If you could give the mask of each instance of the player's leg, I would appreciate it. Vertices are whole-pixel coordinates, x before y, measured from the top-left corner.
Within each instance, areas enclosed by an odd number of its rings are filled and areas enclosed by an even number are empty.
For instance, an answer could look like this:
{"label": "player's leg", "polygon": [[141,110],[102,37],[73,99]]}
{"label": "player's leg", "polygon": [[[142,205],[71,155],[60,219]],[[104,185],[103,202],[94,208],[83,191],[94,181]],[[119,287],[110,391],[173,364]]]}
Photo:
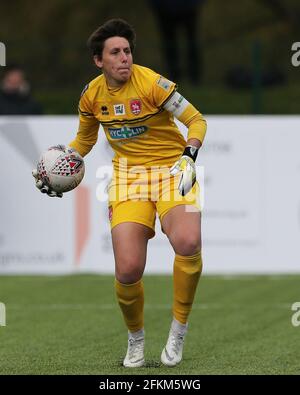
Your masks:
{"label": "player's leg", "polygon": [[115,263],[115,272],[116,280],[124,284],[132,284],[141,280],[144,270],[146,261],[147,245],[148,241],[153,235],[153,231],[146,226],[138,223],[130,222],[124,222],[119,224],[112,229],[112,238]]}
{"label": "player's leg", "polygon": [[162,219],[162,226],[175,252],[174,269],[174,294],[173,313],[176,320],[182,324],[186,324],[192,305],[199,278],[202,270],[201,247],[201,220],[199,211],[191,212],[191,206],[179,205],[171,209]]}
{"label": "player's leg", "polygon": [[198,183],[196,183],[191,191],[184,198],[179,194],[177,189],[178,181],[174,178],[170,180],[170,186],[163,189],[163,193],[160,200],[157,204],[157,208],[162,226],[163,230],[167,235],[175,253],[174,267],[173,272],[174,293],[173,298],[173,321],[171,327],[167,344],[162,353],[161,360],[166,365],[173,366],[180,362],[182,358],[183,343],[187,328],[187,322],[192,306],[197,286],[202,269],[201,248],[201,235],[199,189]]}
{"label": "player's leg", "polygon": [[175,252],[175,257],[173,271],[173,286],[174,290],[173,301],[173,320],[171,326],[167,343],[161,355],[161,359],[164,364],[170,366],[174,366],[180,362],[182,358],[183,346],[188,324],[187,323],[189,314],[191,310],[197,286],[202,270],[201,245],[200,211],[190,212],[191,206],[180,205],[173,208],[166,214],[162,220],[162,226],[169,239],[172,246]]}
{"label": "player's leg", "polygon": [[196,254],[201,250],[201,215],[199,209],[193,206],[182,205],[178,205],[172,208],[162,217],[162,229],[167,236],[173,248],[175,253],[184,256],[188,256]]}
{"label": "player's leg", "polygon": [[128,330],[128,347],[126,356],[123,363],[127,367],[137,367],[144,365],[144,319],[143,315],[144,301],[144,292],[142,278],[146,261],[147,245],[149,238],[153,237],[154,233],[155,208],[151,202],[134,202],[126,201],[113,206],[111,219],[112,227],[112,238],[115,261],[115,289],[119,305],[123,314],[124,320]]}
{"label": "player's leg", "polygon": [[144,299],[144,292],[142,280],[142,276],[144,271],[146,260],[147,243],[152,234],[152,230],[141,224],[127,222],[120,224],[113,228],[112,233],[112,237],[115,260],[115,270],[116,276],[115,283],[115,287],[119,305],[121,309],[128,331],[128,344],[127,353],[122,365],[128,367],[136,367],[143,366],[144,362],[144,319],[143,315]]}

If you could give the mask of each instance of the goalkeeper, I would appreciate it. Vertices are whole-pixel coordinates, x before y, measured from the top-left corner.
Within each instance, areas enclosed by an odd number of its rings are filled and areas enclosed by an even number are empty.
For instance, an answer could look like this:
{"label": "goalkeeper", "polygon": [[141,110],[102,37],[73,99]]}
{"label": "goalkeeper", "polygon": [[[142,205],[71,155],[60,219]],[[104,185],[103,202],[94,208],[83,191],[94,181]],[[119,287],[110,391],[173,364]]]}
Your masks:
{"label": "goalkeeper", "polygon": [[[202,270],[199,189],[196,179],[195,162],[206,132],[206,123],[199,111],[178,92],[174,83],[145,67],[133,64],[132,54],[135,46],[135,32],[128,23],[120,19],[111,19],[101,26],[91,35],[88,42],[96,65],[103,72],[83,89],[79,105],[79,127],[76,138],[69,145],[84,157],[90,151],[97,141],[99,125],[102,125],[107,139],[115,153],[113,160],[114,176],[109,188],[109,214],[115,263],[115,290],[128,332],[128,346],[123,365],[127,367],[138,367],[144,365],[144,346],[145,342],[144,321],[144,291],[142,278],[145,267],[148,240],[155,235],[155,218],[157,212],[162,228],[174,251],[173,281],[174,285],[173,306],[173,318],[167,340],[161,354],[161,362],[168,366],[174,366],[181,361],[185,336],[188,328],[188,319],[192,306],[199,278]],[[174,116],[188,127],[188,136],[186,141],[174,122]],[[41,181],[37,179],[37,187],[43,188]],[[50,196],[56,196],[52,191],[47,191]],[[161,262],[162,266],[168,262]],[[139,173],[138,179],[134,178]]]}

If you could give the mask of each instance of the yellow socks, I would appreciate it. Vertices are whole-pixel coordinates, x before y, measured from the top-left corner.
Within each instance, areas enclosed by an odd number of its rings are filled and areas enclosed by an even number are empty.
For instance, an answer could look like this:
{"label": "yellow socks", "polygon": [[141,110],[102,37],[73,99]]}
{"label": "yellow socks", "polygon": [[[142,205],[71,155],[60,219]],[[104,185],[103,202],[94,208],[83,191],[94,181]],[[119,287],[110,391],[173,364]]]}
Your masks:
{"label": "yellow socks", "polygon": [[[182,324],[186,324],[191,310],[197,286],[202,270],[202,263],[201,252],[200,252],[192,256],[181,256],[176,254],[174,264],[173,282],[174,288],[173,315],[178,322]],[[144,289],[142,280],[132,284],[122,284],[115,278],[115,289],[119,305],[122,311],[127,328],[131,332],[136,332],[140,330],[144,327]]]}
{"label": "yellow socks", "polygon": [[175,255],[173,278],[174,292],[173,310],[173,314],[177,321],[183,324],[187,323],[188,316],[191,310],[197,286],[201,274],[202,268],[202,263],[201,252],[191,256],[185,256]]}
{"label": "yellow socks", "polygon": [[142,280],[132,284],[124,284],[120,283],[116,278],[115,280],[115,288],[118,302],[123,314],[125,322],[127,327],[130,332],[136,332],[144,327],[144,316],[143,312],[144,306],[144,289]]}

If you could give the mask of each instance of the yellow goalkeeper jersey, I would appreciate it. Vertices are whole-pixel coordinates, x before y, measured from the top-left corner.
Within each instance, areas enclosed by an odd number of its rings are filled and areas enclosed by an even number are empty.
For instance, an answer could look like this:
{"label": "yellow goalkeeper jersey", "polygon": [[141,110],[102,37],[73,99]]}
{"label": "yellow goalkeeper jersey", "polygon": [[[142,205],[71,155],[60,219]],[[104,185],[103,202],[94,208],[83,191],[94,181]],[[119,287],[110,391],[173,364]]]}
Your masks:
{"label": "yellow goalkeeper jersey", "polygon": [[[107,138],[115,154],[113,162],[117,171],[120,158],[126,158],[128,167],[143,166],[147,168],[153,166],[172,165],[182,153],[186,144],[185,140],[175,123],[173,113],[164,109],[164,105],[176,90],[176,85],[148,68],[133,64],[131,78],[120,88],[109,88],[104,75],[100,75],[89,83],[83,90],[79,104],[79,128],[76,138],[69,144],[83,156],[87,154],[96,142],[100,123],[102,125]],[[182,121],[189,127],[192,120],[202,118],[200,114],[191,104]],[[206,130],[202,131],[198,137],[198,132],[188,137],[197,137],[202,141]]]}

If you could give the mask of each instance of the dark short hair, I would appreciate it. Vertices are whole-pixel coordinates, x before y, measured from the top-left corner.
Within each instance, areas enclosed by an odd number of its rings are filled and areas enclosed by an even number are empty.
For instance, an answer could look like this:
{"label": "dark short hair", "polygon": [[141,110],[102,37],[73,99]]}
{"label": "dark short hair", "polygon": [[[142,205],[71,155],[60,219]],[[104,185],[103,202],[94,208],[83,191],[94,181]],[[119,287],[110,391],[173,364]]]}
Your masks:
{"label": "dark short hair", "polygon": [[94,31],[89,38],[87,43],[89,48],[92,52],[93,56],[99,56],[101,59],[105,41],[109,38],[117,36],[126,38],[128,41],[132,52],[134,51],[135,45],[136,35],[134,30],[132,26],[128,24],[125,20],[118,18],[114,19],[109,20]]}

